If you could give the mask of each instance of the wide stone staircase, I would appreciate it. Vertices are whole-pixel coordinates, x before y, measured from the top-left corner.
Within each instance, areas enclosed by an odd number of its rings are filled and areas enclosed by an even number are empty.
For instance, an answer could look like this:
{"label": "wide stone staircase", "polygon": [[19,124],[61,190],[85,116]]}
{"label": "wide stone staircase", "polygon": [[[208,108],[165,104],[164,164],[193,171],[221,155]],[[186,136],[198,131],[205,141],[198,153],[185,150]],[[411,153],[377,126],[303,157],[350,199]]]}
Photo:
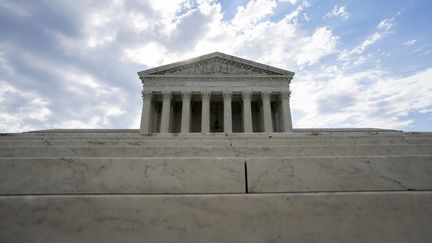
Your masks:
{"label": "wide stone staircase", "polygon": [[432,133],[407,133],[391,130],[365,129],[298,129],[291,133],[269,134],[218,134],[162,135],[144,136],[132,130],[53,130],[15,134],[0,134],[0,242],[432,242]]}

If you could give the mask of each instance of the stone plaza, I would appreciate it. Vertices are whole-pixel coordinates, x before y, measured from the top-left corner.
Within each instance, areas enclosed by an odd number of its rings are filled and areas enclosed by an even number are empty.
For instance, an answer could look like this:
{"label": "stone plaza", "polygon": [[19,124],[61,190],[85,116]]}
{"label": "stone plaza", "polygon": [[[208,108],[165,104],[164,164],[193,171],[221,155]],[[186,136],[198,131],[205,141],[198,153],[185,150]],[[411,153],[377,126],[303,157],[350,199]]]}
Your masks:
{"label": "stone plaza", "polygon": [[241,58],[216,52],[187,60],[138,72],[142,86],[142,115],[139,129],[54,129],[16,133],[0,133],[0,242],[257,242],[432,242],[432,134],[373,128],[293,128],[290,107],[290,85],[295,73]]}

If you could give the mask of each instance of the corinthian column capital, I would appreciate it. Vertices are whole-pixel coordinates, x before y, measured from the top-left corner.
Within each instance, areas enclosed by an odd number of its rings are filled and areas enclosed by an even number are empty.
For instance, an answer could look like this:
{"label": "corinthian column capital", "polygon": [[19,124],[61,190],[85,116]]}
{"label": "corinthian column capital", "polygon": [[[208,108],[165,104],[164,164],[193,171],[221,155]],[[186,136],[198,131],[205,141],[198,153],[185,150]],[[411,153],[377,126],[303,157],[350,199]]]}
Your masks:
{"label": "corinthian column capital", "polygon": [[152,92],[148,91],[142,91],[142,99],[145,100],[150,100],[152,97]]}
{"label": "corinthian column capital", "polygon": [[250,101],[252,96],[252,92],[248,91],[244,91],[243,93],[242,91],[242,97],[243,101]]}
{"label": "corinthian column capital", "polygon": [[286,92],[281,92],[281,99],[285,99],[289,100],[291,95],[291,91],[284,91]]}
{"label": "corinthian column capital", "polygon": [[210,97],[211,97],[211,93],[209,92],[202,92],[201,95],[203,101],[209,101]]}
{"label": "corinthian column capital", "polygon": [[182,92],[182,97],[183,101],[190,101],[191,97],[191,92]]}
{"label": "corinthian column capital", "polygon": [[263,100],[270,100],[271,94],[271,92],[265,91],[261,93],[261,96]]}
{"label": "corinthian column capital", "polygon": [[169,100],[171,97],[172,93],[167,91],[168,92],[164,92],[163,91],[162,96],[164,100]]}
{"label": "corinthian column capital", "polygon": [[232,98],[232,92],[230,91],[225,91],[224,90],[223,95],[224,100],[228,100]]}

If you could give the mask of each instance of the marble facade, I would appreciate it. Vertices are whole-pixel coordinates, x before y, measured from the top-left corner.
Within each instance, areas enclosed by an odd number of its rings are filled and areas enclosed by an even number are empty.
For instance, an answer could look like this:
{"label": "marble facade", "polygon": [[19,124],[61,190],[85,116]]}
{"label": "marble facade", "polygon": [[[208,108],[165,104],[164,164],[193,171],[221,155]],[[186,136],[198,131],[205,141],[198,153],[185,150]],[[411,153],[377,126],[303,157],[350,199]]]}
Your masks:
{"label": "marble facade", "polygon": [[142,134],[158,133],[245,133],[264,132],[268,133],[292,131],[292,125],[290,107],[290,83],[294,75],[292,72],[232,56],[216,52],[199,57],[138,72],[143,85],[142,97],[143,103],[140,130]]}

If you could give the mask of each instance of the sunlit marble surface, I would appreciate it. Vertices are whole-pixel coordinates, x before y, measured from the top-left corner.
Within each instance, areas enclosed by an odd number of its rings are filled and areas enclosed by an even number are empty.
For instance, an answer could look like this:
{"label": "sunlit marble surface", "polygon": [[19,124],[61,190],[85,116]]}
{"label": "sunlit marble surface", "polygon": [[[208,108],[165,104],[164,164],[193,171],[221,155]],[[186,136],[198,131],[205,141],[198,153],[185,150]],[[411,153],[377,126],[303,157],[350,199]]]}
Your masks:
{"label": "sunlit marble surface", "polygon": [[367,191],[390,190],[432,190],[432,155],[427,156],[372,156],[314,157],[265,158],[251,158],[247,160],[248,180],[248,188],[249,192],[297,192],[306,191],[310,192],[323,191]]}
{"label": "sunlit marble surface", "polygon": [[161,195],[73,196],[0,196],[0,242],[33,242],[37,243],[64,242],[175,242],[236,242],[390,242],[394,243],[419,242],[430,242],[432,235],[430,228],[432,221],[432,192],[400,192],[384,193],[330,193],[235,195]]}
{"label": "sunlit marble surface", "polygon": [[0,194],[15,194],[92,193],[240,193],[245,192],[244,175],[244,159],[236,158],[26,158],[0,158]]}
{"label": "sunlit marble surface", "polygon": [[24,157],[28,156],[37,157],[104,157],[110,156],[117,157],[199,157],[235,157],[239,156],[246,157],[261,157],[278,156],[282,157],[289,156],[347,156],[370,155],[428,155],[432,154],[432,145],[418,144],[404,144],[402,145],[398,144],[396,145],[317,145],[269,146],[263,146],[259,145],[253,146],[152,146],[57,146],[7,147],[0,147],[0,157]]}

